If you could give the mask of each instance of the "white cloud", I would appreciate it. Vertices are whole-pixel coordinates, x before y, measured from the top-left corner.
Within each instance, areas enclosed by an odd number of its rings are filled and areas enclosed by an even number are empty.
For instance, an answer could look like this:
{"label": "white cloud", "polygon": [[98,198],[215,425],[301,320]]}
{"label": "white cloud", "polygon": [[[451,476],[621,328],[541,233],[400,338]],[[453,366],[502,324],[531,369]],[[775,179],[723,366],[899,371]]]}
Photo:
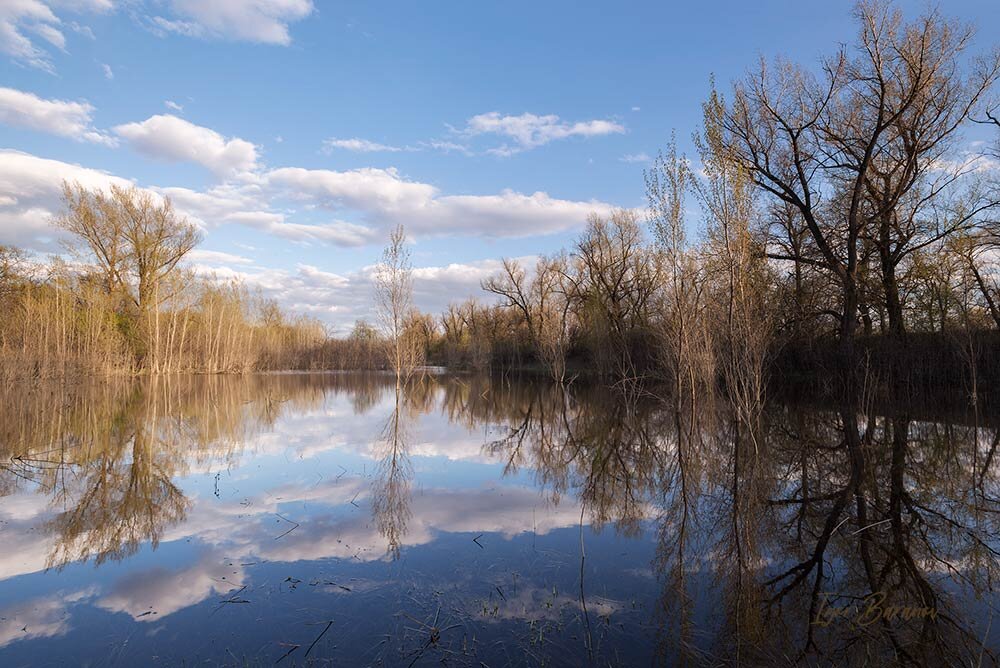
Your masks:
{"label": "white cloud", "polygon": [[89,26],[83,25],[74,21],[69,23],[70,29],[79,34],[89,39],[94,40],[97,38]]}
{"label": "white cloud", "polygon": [[[180,187],[147,186],[148,191],[171,199],[179,213],[208,232],[224,225],[242,225],[277,239],[306,244],[327,244],[348,247],[382,243],[389,228],[401,223],[415,237],[458,236],[487,238],[533,236],[581,227],[592,211],[606,216],[612,206],[602,202],[558,199],[540,191],[529,195],[508,190],[494,195],[444,195],[431,185],[405,179],[395,170],[362,169],[343,172],[285,168],[262,172],[257,180],[220,184],[202,191]],[[85,188],[107,188],[110,184],[131,185],[130,181],[96,170],[9,150],[0,150],[0,241],[39,251],[54,251],[62,234],[51,225],[51,216],[62,208],[60,186],[62,180],[79,181]],[[222,249],[198,251],[189,259],[200,273],[242,278],[261,287],[295,311],[315,314],[348,326],[357,317],[370,317],[371,277],[366,270],[332,278],[305,268],[279,272]],[[419,268],[414,278],[419,307],[436,311],[450,301],[479,293],[479,281],[497,269],[497,262],[491,260]],[[358,219],[342,220],[338,210],[353,211]],[[294,209],[281,206],[289,201],[301,205]]]}
{"label": "white cloud", "polygon": [[[441,196],[430,207],[410,214],[414,230],[420,230],[427,234],[464,233],[494,238],[507,237],[523,237],[560,232],[582,226],[590,213],[609,215],[613,206],[599,201],[577,201],[554,198],[542,191],[529,195],[505,189],[500,195]],[[404,223],[405,219],[401,217],[394,222]]]}
{"label": "white cloud", "polygon": [[171,100],[165,100],[164,105],[168,108],[178,112],[183,112],[183,106]]}
{"label": "white cloud", "polygon": [[169,114],[152,116],[144,121],[115,126],[114,132],[125,139],[140,152],[159,160],[195,162],[202,165],[221,177],[245,176],[257,168],[257,147],[250,142],[239,138],[228,139],[212,129],[196,125],[185,120]]}
{"label": "white cloud", "polygon": [[[54,69],[49,52],[37,45],[26,33],[31,33],[60,50],[65,50],[66,40],[60,28],[63,24],[52,7],[78,12],[103,12],[113,8],[112,0],[82,0],[70,2],[54,2],[50,0],[1,0],[0,5],[0,51],[20,63],[52,73]],[[90,29],[72,22],[68,25],[75,31],[93,37]]]}
{"label": "white cloud", "polygon": [[456,234],[491,237],[517,237],[559,232],[582,225],[591,211],[606,215],[613,208],[608,204],[596,201],[575,201],[556,199],[543,192],[528,195],[507,190],[498,195],[470,195],[444,196],[432,185],[402,179],[397,170],[368,168],[341,172],[298,168],[282,168],[266,173],[265,178],[268,185],[281,191],[289,197],[334,210],[344,208],[362,212],[367,223],[383,229],[402,223],[410,232],[426,235]]}
{"label": "white cloud", "polygon": [[468,146],[456,142],[446,141],[439,141],[420,142],[420,146],[423,146],[446,153],[457,152],[467,156],[473,155],[473,153]]}
{"label": "white cloud", "polygon": [[[544,192],[526,194],[508,190],[495,195],[443,195],[433,185],[404,179],[396,170],[368,168],[346,171],[281,168],[262,173],[259,182],[226,183],[201,191],[177,187],[148,187],[152,191],[171,198],[180,213],[205,229],[228,223],[244,225],[288,240],[352,246],[378,242],[389,228],[402,223],[412,234],[423,236],[520,237],[554,233],[582,226],[590,213],[608,214],[612,207],[605,202],[557,199]],[[11,222],[0,234],[12,243],[15,236],[22,242],[47,230],[46,216],[39,217],[37,212],[58,210],[61,180],[80,181],[85,187],[104,187],[110,183],[131,183],[103,172],[14,151],[0,151],[0,214]],[[362,219],[356,222],[337,219],[318,222],[288,219],[288,213],[273,208],[282,197],[303,204],[306,210],[355,211]],[[225,165],[222,158],[198,155],[199,161],[216,166]],[[209,144],[216,149],[225,144],[220,140]],[[30,212],[32,224],[26,224]]]}
{"label": "white cloud", "polygon": [[371,152],[399,152],[404,150],[403,148],[379,143],[359,138],[341,139],[331,138],[323,141],[323,148],[325,152],[329,152],[335,149],[341,149],[356,152],[366,153]]}
{"label": "white cloud", "polygon": [[49,99],[43,99],[31,93],[9,88],[0,87],[0,123],[12,126],[31,129],[84,141],[114,146],[116,142],[113,138],[95,129],[91,122],[94,109],[89,103]]}
{"label": "white cloud", "polygon": [[[338,273],[324,271],[314,266],[301,264],[292,270],[239,266],[234,263],[220,263],[214,266],[206,264],[194,267],[204,275],[213,275],[220,280],[239,279],[249,286],[260,289],[267,297],[274,299],[294,312],[310,314],[330,324],[336,334],[347,334],[357,319],[375,320],[377,316],[374,310],[375,296],[374,278],[375,266],[369,266],[357,271]],[[414,300],[416,306],[422,310],[433,313],[441,313],[450,302],[463,300],[473,296],[483,298],[480,282],[502,270],[502,260],[488,259],[438,266],[415,267],[413,274]],[[536,260],[535,256],[517,259],[530,270]]]}
{"label": "white cloud", "polygon": [[114,80],[114,73],[110,65],[106,64],[102,64],[102,68],[105,78],[109,80]]}
{"label": "white cloud", "polygon": [[269,184],[283,189],[291,196],[297,199],[314,199],[318,204],[332,208],[348,207],[352,209],[386,211],[408,210],[422,206],[432,199],[437,191],[432,185],[403,180],[395,169],[363,168],[349,171],[315,170],[293,167],[276,169],[267,173],[266,179]]}
{"label": "white cloud", "polygon": [[107,173],[55,160],[51,160],[12,150],[0,150],[0,243],[8,243],[38,250],[55,250],[52,238],[58,233],[50,224],[50,217],[61,208],[61,184],[64,180],[80,182],[86,188],[106,188],[112,184],[128,186],[130,182]]}
{"label": "white cloud", "polygon": [[379,236],[376,231],[364,226],[342,221],[314,224],[287,222],[282,214],[266,212],[247,212],[231,214],[226,217],[225,221],[247,225],[277,237],[296,242],[312,242],[325,243],[341,246],[361,246],[377,240]]}
{"label": "white cloud", "polygon": [[487,151],[497,155],[508,155],[547,144],[553,141],[576,136],[581,137],[591,137],[612,134],[623,134],[626,130],[624,126],[616,122],[608,120],[595,120],[572,122],[562,121],[558,115],[538,115],[527,113],[515,116],[511,115],[502,115],[495,111],[474,116],[467,120],[466,127],[459,132],[467,137],[489,134],[511,138],[515,142],[514,146],[502,146]]}
{"label": "white cloud", "polygon": [[289,24],[304,19],[315,10],[311,0],[213,0],[209,2],[202,0],[173,0],[168,4],[175,18],[152,17],[153,25],[162,30],[204,39],[212,38],[280,45],[290,45]]}
{"label": "white cloud", "polygon": [[627,154],[621,157],[620,161],[628,163],[646,163],[650,162],[652,158],[644,152],[632,154]]}
{"label": "white cloud", "polygon": [[252,264],[254,261],[246,257],[224,252],[197,248],[188,253],[185,257],[186,260],[193,263],[218,264]]}

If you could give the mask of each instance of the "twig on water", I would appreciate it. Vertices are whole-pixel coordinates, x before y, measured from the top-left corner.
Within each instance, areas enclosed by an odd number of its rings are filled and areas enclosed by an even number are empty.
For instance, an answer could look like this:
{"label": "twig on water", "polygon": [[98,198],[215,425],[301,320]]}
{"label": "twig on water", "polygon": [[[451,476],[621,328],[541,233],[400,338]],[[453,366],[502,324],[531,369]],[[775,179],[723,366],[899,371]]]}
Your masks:
{"label": "twig on water", "polygon": [[244,585],[238,590],[231,594],[229,598],[221,600],[219,606],[213,610],[210,616],[213,615],[225,606],[225,604],[250,603],[250,601],[246,599],[237,598],[247,587],[249,585]]}
{"label": "twig on water", "polygon": [[279,664],[283,660],[293,653],[295,651],[300,648],[300,644],[278,643],[282,646],[290,646],[290,649],[278,659],[275,663],[275,665]]}
{"label": "twig on water", "polygon": [[304,657],[308,657],[309,654],[313,648],[329,629],[332,626],[333,620],[329,620],[326,626],[322,632],[317,636],[307,649],[305,653]]}
{"label": "twig on water", "polygon": [[589,615],[585,598],[584,580],[585,572],[585,550],[583,525],[584,513],[584,508],[581,504],[580,524],[579,522],[580,532],[580,598],[582,610],[584,614],[586,638],[586,644],[589,660],[593,663],[593,643]]}
{"label": "twig on water", "polygon": [[274,540],[278,540],[294,530],[300,526],[300,524],[284,517],[278,513],[274,514],[281,519],[294,525],[294,526],[289,529],[285,532],[280,535],[275,537]]}

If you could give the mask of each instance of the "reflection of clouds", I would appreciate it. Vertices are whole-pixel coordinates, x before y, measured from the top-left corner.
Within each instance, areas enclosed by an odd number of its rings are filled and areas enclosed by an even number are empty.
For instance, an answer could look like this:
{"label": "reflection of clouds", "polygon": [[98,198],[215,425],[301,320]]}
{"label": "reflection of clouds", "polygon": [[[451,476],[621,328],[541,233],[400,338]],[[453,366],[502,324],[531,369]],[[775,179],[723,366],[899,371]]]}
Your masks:
{"label": "reflection of clouds", "polygon": [[30,522],[12,522],[4,527],[4,533],[13,536],[17,536],[17,540],[6,540],[0,554],[0,580],[5,580],[13,577],[37,572],[45,569],[48,557],[52,550],[57,538],[55,535],[33,529],[36,523]]}
{"label": "reflection of clouds", "polygon": [[107,595],[102,597],[96,602],[97,606],[112,612],[124,612],[138,621],[153,621],[177,611],[196,604],[214,595],[224,594],[243,585],[245,574],[238,562],[225,560],[219,553],[209,552],[191,566],[178,570],[158,568],[131,574],[118,581]]}
{"label": "reflection of clouds", "polygon": [[[486,621],[517,620],[531,621],[544,620],[557,621],[567,610],[575,613],[584,611],[580,599],[564,594],[555,593],[552,589],[534,588],[521,588],[515,595],[508,591],[505,599],[493,599],[491,604],[485,606],[481,601],[469,603],[466,612],[471,615],[479,615]],[[607,617],[628,607],[624,602],[596,596],[588,596],[586,600],[587,613],[596,617]]]}
{"label": "reflection of clouds", "polygon": [[61,592],[51,596],[31,599],[0,609],[0,648],[16,641],[35,638],[53,637],[65,634],[70,630],[68,606],[93,595],[93,590],[88,589],[65,594]]}
{"label": "reflection of clouds", "polygon": [[[194,564],[132,572],[92,593],[93,605],[110,612],[122,612],[139,621],[150,621],[201,603],[250,581],[239,563],[262,560],[281,562],[345,558],[363,562],[384,560],[389,545],[372,516],[372,479],[320,469],[326,476],[297,483],[279,482],[237,498],[214,498],[192,478],[185,484],[179,473],[201,475],[219,466],[229,468],[231,477],[267,485],[269,458],[311,459],[328,467],[331,460],[315,459],[326,452],[338,452],[378,461],[380,428],[395,407],[393,394],[373,392],[371,405],[357,415],[354,393],[329,391],[321,402],[293,406],[262,430],[239,431],[238,449],[230,438],[206,438],[195,448],[160,452],[178,460],[171,465],[191,504],[184,519],[162,527],[159,543],[198,542],[205,551]],[[581,510],[574,502],[551,508],[535,488],[502,486],[491,488],[417,490],[408,501],[410,516],[401,548],[430,544],[443,533],[484,533],[510,538],[528,532],[544,533],[578,524]],[[87,494],[85,476],[67,476],[60,497],[22,490],[4,497],[0,512],[6,535],[17,536],[0,553],[0,580],[43,571],[61,536],[49,529],[51,516]],[[406,454],[482,463],[496,460],[483,452],[483,428],[451,422],[445,413],[433,410],[444,400],[439,387],[435,399],[424,404],[420,415],[413,414],[413,437]],[[36,635],[66,633],[66,610],[51,607],[42,598],[22,605],[35,607]],[[319,471],[310,462],[289,470],[280,460],[281,473],[310,478]],[[86,529],[78,539],[82,554],[93,553]],[[279,513],[300,525],[276,541],[291,525],[277,517]],[[101,574],[113,578],[119,574],[112,569]]]}
{"label": "reflection of clouds", "polygon": [[3,501],[0,507],[0,519],[8,521],[28,522],[45,514],[49,506],[49,499],[44,495],[28,492],[20,492],[3,497]]}
{"label": "reflection of clouds", "polygon": [[[332,558],[374,561],[385,558],[388,543],[363,507],[346,516],[325,515],[297,517],[300,527],[275,541],[288,524],[274,522],[282,504],[320,503],[327,508],[347,504],[356,494],[367,489],[367,483],[359,478],[346,479],[308,488],[285,486],[270,490],[261,500],[253,500],[248,506],[197,501],[191,516],[197,519],[177,526],[167,540],[194,538],[214,546],[193,565],[177,570],[158,568],[132,573],[118,581],[95,605],[111,612],[124,612],[138,621],[152,621],[244,585],[248,576],[240,563],[248,559],[281,562],[309,561]],[[536,516],[539,494],[529,487],[498,490],[428,490],[414,497],[412,525],[401,542],[404,548],[430,543],[441,532],[496,533],[508,538],[534,530],[538,535],[579,523],[579,506],[556,507]],[[545,605],[539,596],[521,601],[502,614],[512,617],[542,618]],[[588,601],[590,611],[615,611],[614,604]],[[377,583],[350,583],[354,590],[373,589]],[[575,605],[571,598],[558,597],[558,606]]]}
{"label": "reflection of clouds", "polygon": [[[394,409],[394,396],[384,391],[373,406],[364,413],[355,413],[350,395],[328,395],[323,405],[315,409],[298,411],[293,414],[283,416],[269,431],[256,435],[246,443],[246,450],[258,456],[293,455],[297,458],[307,459],[332,451],[348,452],[369,459],[378,459],[376,442],[381,428]],[[481,428],[474,428],[450,422],[445,416],[431,412],[420,416],[413,428],[412,438],[408,443],[408,453],[415,456],[436,457],[481,463],[495,463],[502,458],[483,452],[484,435]],[[221,455],[216,461],[223,462]]]}
{"label": "reflection of clouds", "polygon": [[[389,546],[372,521],[364,503],[369,489],[367,481],[356,477],[345,477],[338,481],[330,481],[309,487],[280,486],[244,503],[221,503],[197,499],[190,520],[174,528],[164,537],[164,541],[194,538],[233,555],[288,562],[329,558],[348,558],[366,561],[381,559]],[[446,490],[431,489],[414,495],[411,505],[412,519],[401,545],[414,546],[430,543],[438,533],[482,532],[500,534],[507,538],[533,531],[540,534],[579,524],[579,505],[566,504],[536,512],[541,502],[537,490],[521,487],[502,487],[495,489]],[[320,505],[326,509],[341,508],[346,514],[318,514],[311,509],[306,515],[282,509],[308,503]],[[283,522],[278,522],[275,513],[280,513],[301,524],[297,529],[276,541],[275,537],[289,527]],[[361,508],[349,505],[353,499]]]}
{"label": "reflection of clouds", "polygon": [[[580,515],[579,506],[568,504],[548,509],[543,513],[534,513],[540,502],[538,492],[532,489],[512,487],[501,490],[426,490],[413,496],[411,504],[412,515],[401,541],[401,547],[411,547],[431,543],[438,533],[496,533],[508,538],[534,530],[537,534],[545,534],[555,529],[578,525]],[[383,558],[389,545],[369,517],[366,508],[342,518],[322,517],[315,520],[303,520],[300,528],[278,541],[269,541],[271,525],[266,523],[267,535],[262,535],[258,527],[249,528],[246,534],[237,531],[237,537],[246,536],[247,555],[277,561],[313,560],[332,557],[369,561]]]}
{"label": "reflection of clouds", "polygon": [[239,502],[233,501],[220,502],[214,499],[200,498],[193,499],[193,510],[189,515],[190,519],[173,527],[164,534],[163,541],[168,542],[193,538],[210,545],[224,547],[232,554],[250,554],[246,546],[264,540],[270,540],[289,528],[288,524],[276,517],[277,512],[289,517],[281,507],[291,504],[316,503],[331,506],[348,505],[352,499],[363,499],[368,488],[366,482],[356,477],[345,477],[338,481],[334,480],[307,487],[298,487],[291,485],[278,486],[266,492]]}
{"label": "reflection of clouds", "polygon": [[[355,476],[309,486],[281,485],[241,503],[194,497],[190,519],[167,530],[162,542],[193,539],[213,547],[194,564],[180,569],[157,568],[131,573],[114,584],[95,604],[104,610],[126,613],[138,621],[153,621],[246,584],[248,576],[240,563],[249,559],[288,562],[334,558],[373,561],[384,559],[389,544],[372,521],[365,503],[370,482]],[[519,487],[493,489],[425,490],[412,498],[412,520],[401,546],[410,547],[429,544],[442,532],[471,532],[502,535],[506,538],[533,531],[542,534],[579,523],[579,506],[567,504],[535,512],[542,503],[536,489]],[[35,541],[17,543],[18,553],[0,555],[4,578],[42,568],[52,539],[39,533]],[[19,618],[31,619],[36,636],[66,633],[65,606],[59,607],[40,599],[25,603]],[[278,512],[301,524],[296,530],[275,540],[289,525],[275,517]],[[20,637],[6,626],[0,632],[7,642]],[[535,610],[538,606],[525,600],[519,604],[522,610]],[[308,509],[306,514],[287,510],[288,506]],[[351,583],[352,589],[364,589],[363,584]],[[346,514],[326,512],[340,509]],[[353,499],[361,508],[349,505]]]}

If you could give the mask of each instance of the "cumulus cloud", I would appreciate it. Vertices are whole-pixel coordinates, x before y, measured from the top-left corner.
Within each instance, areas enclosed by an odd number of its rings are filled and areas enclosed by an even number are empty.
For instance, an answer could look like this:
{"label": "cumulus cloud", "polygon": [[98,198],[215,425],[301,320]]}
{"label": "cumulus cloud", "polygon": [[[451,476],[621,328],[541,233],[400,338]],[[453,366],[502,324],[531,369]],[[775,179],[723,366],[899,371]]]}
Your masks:
{"label": "cumulus cloud", "polygon": [[[207,232],[225,225],[238,225],[296,243],[349,247],[383,243],[389,228],[401,223],[415,237],[454,236],[489,238],[531,236],[562,231],[582,226],[590,212],[607,215],[612,205],[603,202],[564,200],[539,191],[531,195],[507,190],[495,195],[445,195],[432,185],[406,179],[395,170],[366,169],[345,171],[313,170],[292,167],[258,172],[257,179],[219,184],[204,190],[172,186],[143,185],[157,196],[170,198],[178,212]],[[84,187],[105,189],[112,184],[130,186],[132,182],[102,171],[10,150],[0,150],[0,242],[44,252],[57,250],[60,233],[51,224],[52,216],[61,209],[61,181],[79,181]],[[347,329],[356,318],[371,318],[372,288],[371,268],[341,275],[324,272],[322,268],[301,266],[289,271],[256,266],[248,258],[222,250],[198,251],[190,257],[191,265],[201,273],[246,280],[296,312],[309,313]],[[479,282],[500,268],[497,260],[488,260],[418,268],[413,279],[418,305],[424,310],[439,311],[450,301],[480,294]]]}
{"label": "cumulus cloud", "polygon": [[[100,12],[110,10],[113,6],[112,0],[78,0],[74,2],[53,2],[49,0],[8,0],[0,3],[0,51],[19,63],[49,72],[54,72],[49,51],[33,40],[38,38],[59,50],[65,50],[66,44],[65,36],[60,28],[64,24],[55,13],[54,8],[71,10],[77,12]],[[90,29],[70,22],[71,29],[82,34],[88,34]]]}
{"label": "cumulus cloud", "polygon": [[102,64],[102,68],[104,75],[107,80],[114,80],[114,74],[113,70],[110,65],[106,64]]}
{"label": "cumulus cloud", "polygon": [[361,210],[393,211],[417,209],[433,198],[437,191],[433,186],[403,179],[396,169],[363,168],[349,171],[315,170],[300,168],[278,168],[267,173],[267,183],[282,189],[290,196],[299,199],[311,199],[322,205],[332,208],[344,207]]}
{"label": "cumulus cloud", "polygon": [[115,126],[114,132],[126,140],[138,151],[155,159],[174,162],[183,161],[201,164],[221,177],[245,176],[257,168],[257,146],[240,138],[227,138],[212,129],[194,124],[170,114],[153,115],[144,121]]}
{"label": "cumulus cloud", "polygon": [[171,100],[166,100],[164,103],[165,106],[170,109],[179,112],[183,112],[183,106]]}
{"label": "cumulus cloud", "polygon": [[83,141],[113,146],[117,143],[114,138],[95,129],[92,124],[92,116],[94,109],[89,103],[41,98],[31,93],[10,88],[0,87],[0,122],[7,125],[35,130]]}
{"label": "cumulus cloud", "polygon": [[[244,266],[220,261],[216,263],[203,263],[195,267],[202,275],[213,276],[220,280],[238,279],[296,312],[309,314],[327,323],[335,334],[347,334],[356,320],[363,319],[371,321],[377,317],[374,311],[375,295],[375,267],[371,266],[355,271],[340,273],[329,272],[311,265],[301,264],[290,270]],[[415,267],[413,274],[414,302],[417,307],[425,311],[442,312],[452,301],[460,301],[473,296],[482,297],[481,281],[499,272],[503,266],[500,259],[488,259],[437,266]],[[528,268],[536,261],[534,257],[518,258]]]}
{"label": "cumulus cloud", "polygon": [[[521,237],[559,232],[582,226],[590,212],[607,215],[613,206],[605,202],[558,199],[543,192],[527,194],[507,190],[495,195],[445,195],[432,185],[406,179],[394,169],[318,170],[290,167],[261,172],[256,180],[220,184],[203,191],[179,187],[146,186],[149,190],[171,199],[178,210],[192,222],[206,229],[226,224],[240,224],[292,241],[353,246],[380,242],[388,228],[403,223],[411,233],[420,236]],[[0,217],[9,223],[0,230],[0,239],[38,249],[31,240],[53,232],[47,220],[60,205],[60,185],[63,180],[78,181],[87,188],[104,187],[112,183],[129,185],[130,181],[96,170],[9,150],[0,152]],[[188,158],[231,173],[252,163],[249,159],[229,161],[226,146],[243,140],[226,140],[212,131],[178,120],[197,134],[209,132],[208,151],[200,151],[197,143],[171,147],[165,138],[149,134],[154,128],[145,123],[137,132],[125,131],[121,135],[147,150],[163,147],[162,157]],[[283,200],[298,202],[311,215],[312,221],[275,207]],[[353,222],[338,216],[316,222],[315,211],[352,212],[361,219]],[[42,249],[52,249],[48,242],[40,244]]]}
{"label": "cumulus cloud", "polygon": [[443,196],[434,186],[404,179],[397,170],[368,168],[348,171],[314,170],[299,168],[280,168],[265,174],[266,183],[291,198],[308,201],[324,208],[359,210],[370,225],[385,228],[404,223],[411,232],[427,235],[460,234],[491,237],[517,237],[559,232],[582,225],[591,212],[607,215],[612,205],[597,201],[573,201],[554,198],[543,191],[528,195],[508,190],[498,195],[473,195]]}
{"label": "cumulus cloud", "polygon": [[242,210],[223,214],[219,220],[223,222],[239,224],[259,230],[273,236],[296,242],[308,243],[313,242],[343,246],[360,246],[378,239],[377,231],[365,226],[343,221],[333,221],[322,223],[300,223],[287,221],[285,215],[279,212]]}
{"label": "cumulus cloud", "polygon": [[173,17],[153,16],[152,21],[154,26],[160,30],[205,39],[223,39],[280,45],[290,45],[289,24],[304,19],[315,10],[311,0],[213,0],[209,2],[202,0],[173,0],[168,4]]}
{"label": "cumulus cloud", "polygon": [[41,158],[29,154],[11,150],[0,150],[0,243],[7,243],[37,250],[55,250],[52,237],[57,233],[50,223],[51,216],[60,208],[61,186],[62,181],[75,181],[90,189],[104,189],[113,184],[128,186],[130,182],[101,171],[59,161]]}
{"label": "cumulus cloud", "polygon": [[503,115],[496,111],[476,115],[468,119],[465,128],[459,131],[463,136],[471,137],[488,134],[509,138],[515,142],[513,146],[505,145],[491,149],[487,152],[499,155],[510,155],[522,151],[545,145],[553,141],[573,137],[591,137],[612,134],[622,134],[627,130],[619,123],[608,120],[593,120],[573,122],[564,121],[554,114],[544,115],[525,113],[518,115]]}
{"label": "cumulus cloud", "polygon": [[403,148],[379,143],[359,138],[341,139],[331,138],[323,141],[323,150],[328,153],[335,149],[341,149],[350,151],[363,153],[378,152],[399,152],[406,149]]}

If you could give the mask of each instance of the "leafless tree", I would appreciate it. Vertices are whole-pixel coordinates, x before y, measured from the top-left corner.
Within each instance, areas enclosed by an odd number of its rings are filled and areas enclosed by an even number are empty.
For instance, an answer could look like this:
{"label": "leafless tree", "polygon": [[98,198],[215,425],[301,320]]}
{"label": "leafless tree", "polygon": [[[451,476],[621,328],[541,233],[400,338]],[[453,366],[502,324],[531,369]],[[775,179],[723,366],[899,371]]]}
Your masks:
{"label": "leafless tree", "polygon": [[85,243],[84,254],[100,271],[105,288],[110,295],[121,298],[134,315],[136,325],[142,331],[140,355],[145,356],[151,343],[159,342],[158,306],[173,295],[162,288],[183,257],[196,246],[200,239],[198,230],[175,212],[169,199],[158,200],[150,193],[134,187],[111,186],[108,192],[99,190],[89,191],[79,184],[63,183],[65,210],[55,223]]}
{"label": "leafless tree", "polygon": [[384,251],[375,273],[376,298],[379,316],[388,342],[390,361],[397,377],[397,385],[407,381],[422,362],[423,352],[411,329],[407,329],[407,321],[413,309],[413,297],[412,268],[410,253],[405,244],[405,232],[403,226],[397,226],[391,234],[390,243]]}
{"label": "leafless tree", "polygon": [[863,300],[862,273],[866,247],[878,253],[889,315],[897,331],[902,331],[901,311],[897,306],[893,272],[903,255],[931,241],[919,227],[920,214],[946,184],[926,179],[962,124],[997,76],[997,59],[977,61],[970,76],[964,77],[960,68],[971,32],[943,20],[934,11],[911,24],[903,24],[900,14],[881,2],[864,2],[857,7],[860,36],[854,50],[843,49],[824,62],[818,79],[797,66],[779,61],[773,69],[762,63],[756,73],[736,85],[723,119],[729,153],[764,192],[795,210],[810,239],[809,253],[783,258],[822,267],[840,287],[839,333],[845,352],[852,353]]}

